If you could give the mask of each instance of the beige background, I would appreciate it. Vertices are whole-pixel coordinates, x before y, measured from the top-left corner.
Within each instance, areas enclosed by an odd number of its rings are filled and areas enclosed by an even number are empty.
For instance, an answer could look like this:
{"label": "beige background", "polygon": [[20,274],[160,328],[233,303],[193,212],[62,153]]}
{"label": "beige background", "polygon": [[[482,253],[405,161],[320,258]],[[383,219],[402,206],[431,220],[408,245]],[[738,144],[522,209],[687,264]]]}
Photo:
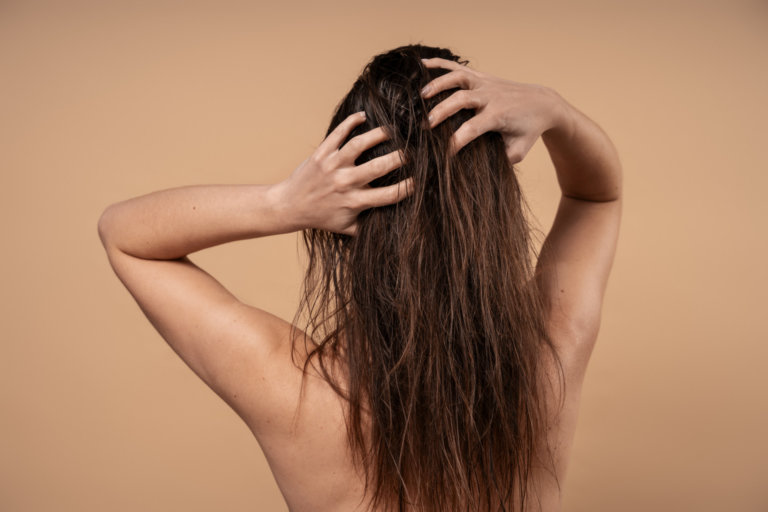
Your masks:
{"label": "beige background", "polygon": [[[584,388],[581,416],[565,492],[565,511],[768,511],[768,390],[767,263],[768,5],[765,1],[551,2],[278,2],[278,7],[242,2],[37,2],[0,0],[0,228],[2,234],[0,384],[0,509],[4,511],[286,511],[260,449],[243,423],[167,347],[111,272],[95,231],[99,214],[109,203],[162,188],[197,183],[268,183],[286,177],[321,141],[333,108],[372,55],[408,42],[447,46],[471,60],[471,66],[509,79],[550,85],[603,126],[617,145],[625,168],[625,212],[619,249],[605,303],[603,326]],[[201,252],[194,259],[245,300],[290,320],[296,307],[302,268],[295,234],[238,243]],[[552,168],[540,141],[521,166],[534,209],[543,229],[550,225],[558,192]]]}

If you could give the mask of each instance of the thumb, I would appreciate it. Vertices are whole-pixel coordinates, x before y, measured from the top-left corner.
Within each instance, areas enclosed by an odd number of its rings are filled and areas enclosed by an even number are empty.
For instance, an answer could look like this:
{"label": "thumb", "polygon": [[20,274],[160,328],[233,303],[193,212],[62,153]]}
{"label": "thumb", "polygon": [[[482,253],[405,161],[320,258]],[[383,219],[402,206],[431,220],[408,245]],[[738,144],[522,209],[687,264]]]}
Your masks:
{"label": "thumb", "polygon": [[523,138],[517,138],[512,142],[507,145],[506,149],[506,153],[510,163],[514,164],[519,162],[523,160],[527,153],[529,148]]}
{"label": "thumb", "polygon": [[356,236],[358,232],[358,224],[356,220],[355,222],[343,231],[343,235],[344,234],[351,236]]}

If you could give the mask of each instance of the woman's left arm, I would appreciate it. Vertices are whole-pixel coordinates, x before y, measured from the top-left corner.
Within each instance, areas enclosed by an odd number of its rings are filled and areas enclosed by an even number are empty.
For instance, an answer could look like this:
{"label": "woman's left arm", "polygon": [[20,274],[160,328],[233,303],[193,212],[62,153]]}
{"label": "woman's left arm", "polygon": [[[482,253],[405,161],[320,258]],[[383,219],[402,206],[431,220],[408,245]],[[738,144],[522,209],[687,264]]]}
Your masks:
{"label": "woman's left arm", "polygon": [[174,260],[205,248],[237,240],[290,232],[298,228],[294,226],[292,205],[281,204],[278,199],[275,185],[194,185],[158,191],[111,205],[104,212],[99,221],[99,233],[107,251],[115,250],[134,257],[151,260]]}
{"label": "woman's left arm", "polygon": [[253,428],[258,426],[271,406],[269,395],[258,384],[280,376],[290,362],[289,323],[267,312],[242,303],[216,280],[189,260],[188,254],[212,246],[232,241],[315,228],[355,235],[357,214],[364,209],[400,201],[412,191],[410,179],[388,187],[371,188],[368,183],[402,165],[401,153],[393,152],[355,167],[354,161],[366,149],[386,140],[387,134],[378,127],[355,137],[339,148],[354,127],[364,120],[363,116],[354,114],[341,123],[288,178],[274,185],[211,185],[182,187],[155,192],[111,205],[103,213],[98,224],[99,234],[113,269],[153,325],[185,363],[237,412]]}

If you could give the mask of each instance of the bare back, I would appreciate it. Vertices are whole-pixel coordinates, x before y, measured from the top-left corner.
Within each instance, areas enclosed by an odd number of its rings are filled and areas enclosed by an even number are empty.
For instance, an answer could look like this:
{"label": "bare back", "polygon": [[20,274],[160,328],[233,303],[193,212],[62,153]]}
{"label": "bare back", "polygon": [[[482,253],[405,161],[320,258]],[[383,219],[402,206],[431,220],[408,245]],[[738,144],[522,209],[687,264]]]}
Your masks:
{"label": "bare back", "polygon": [[[364,505],[364,476],[354,467],[348,447],[347,434],[344,420],[345,402],[313,368],[307,377],[299,410],[296,415],[301,383],[301,371],[292,364],[288,350],[275,353],[274,373],[270,377],[270,387],[262,390],[273,395],[269,401],[274,407],[267,421],[248,422],[250,427],[263,450],[290,510],[294,512],[355,511],[373,512]],[[553,404],[548,419],[552,427],[545,438],[556,454],[557,479],[562,487],[575,430],[580,396],[582,371],[575,367],[581,363],[567,354],[561,354],[568,380],[564,402],[557,386],[545,386],[547,403]],[[530,487],[537,497],[532,500],[532,510],[537,510],[536,505],[540,499],[544,511],[559,511],[561,496],[557,482],[547,467],[534,467]],[[552,376],[557,373],[554,360],[548,357],[544,364]],[[288,333],[290,327],[285,324],[285,346],[289,346]],[[559,339],[560,345],[569,344],[569,340]]]}

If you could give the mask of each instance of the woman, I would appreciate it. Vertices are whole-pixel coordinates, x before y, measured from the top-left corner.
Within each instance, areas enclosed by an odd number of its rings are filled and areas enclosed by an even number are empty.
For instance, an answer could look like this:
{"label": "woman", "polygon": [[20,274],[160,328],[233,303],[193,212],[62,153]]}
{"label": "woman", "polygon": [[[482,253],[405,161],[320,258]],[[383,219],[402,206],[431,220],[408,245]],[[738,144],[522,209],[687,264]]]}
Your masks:
{"label": "woman", "polygon": [[[99,233],[113,268],[157,330],[186,363],[245,420],[261,446],[291,511],[480,510],[558,510],[577,415],[581,383],[598,332],[603,295],[616,248],[621,208],[621,167],[615,148],[601,129],[551,88],[505,80],[472,69],[447,49],[411,44],[374,57],[337,108],[324,141],[288,178],[274,185],[190,186],[156,192],[109,206],[99,220]],[[301,230],[310,256],[302,302],[293,324],[241,302],[186,255],[221,243]],[[540,135],[551,156],[562,192],[556,219],[536,259],[513,164],[521,161]]]}

